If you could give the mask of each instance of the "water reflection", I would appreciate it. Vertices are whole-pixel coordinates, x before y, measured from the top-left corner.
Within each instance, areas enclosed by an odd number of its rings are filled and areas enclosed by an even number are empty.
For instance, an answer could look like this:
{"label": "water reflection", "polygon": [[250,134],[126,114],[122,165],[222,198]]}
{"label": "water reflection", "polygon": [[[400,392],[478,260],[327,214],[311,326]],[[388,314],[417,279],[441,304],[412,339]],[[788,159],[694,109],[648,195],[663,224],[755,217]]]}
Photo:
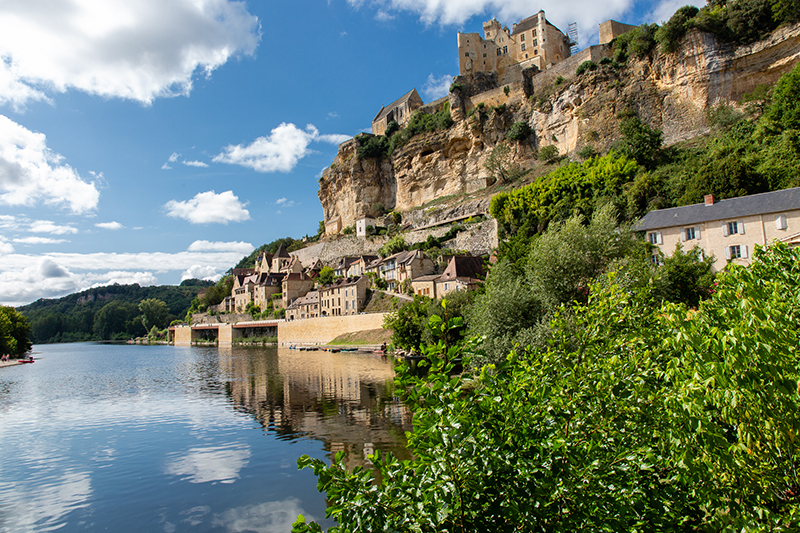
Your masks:
{"label": "water reflection", "polygon": [[279,438],[292,439],[304,436],[323,440],[327,452],[345,451],[345,464],[351,467],[365,464],[367,455],[377,449],[389,451],[402,458],[410,457],[405,448],[405,432],[411,428],[410,414],[394,395],[392,362],[372,354],[354,353],[306,352],[281,348],[259,349],[236,347],[218,350],[220,370],[227,375],[227,392],[237,408],[253,414],[267,432],[274,432]]}
{"label": "water reflection", "polygon": [[246,446],[235,445],[200,448],[192,448],[185,453],[174,454],[168,459],[165,471],[166,474],[180,476],[191,483],[219,482],[224,483],[233,483],[239,476],[239,471],[246,465],[250,456],[250,451]]}

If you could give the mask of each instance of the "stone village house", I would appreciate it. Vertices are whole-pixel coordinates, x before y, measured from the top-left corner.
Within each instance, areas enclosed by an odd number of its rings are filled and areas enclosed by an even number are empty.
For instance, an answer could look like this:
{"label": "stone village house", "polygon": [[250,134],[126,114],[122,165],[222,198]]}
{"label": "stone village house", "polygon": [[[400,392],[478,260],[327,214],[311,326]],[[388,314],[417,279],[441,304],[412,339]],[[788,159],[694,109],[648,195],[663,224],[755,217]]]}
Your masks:
{"label": "stone village house", "polygon": [[343,316],[360,314],[366,304],[367,291],[369,284],[368,278],[364,276],[354,278],[342,278],[329,285],[318,289],[319,294],[320,316]]}

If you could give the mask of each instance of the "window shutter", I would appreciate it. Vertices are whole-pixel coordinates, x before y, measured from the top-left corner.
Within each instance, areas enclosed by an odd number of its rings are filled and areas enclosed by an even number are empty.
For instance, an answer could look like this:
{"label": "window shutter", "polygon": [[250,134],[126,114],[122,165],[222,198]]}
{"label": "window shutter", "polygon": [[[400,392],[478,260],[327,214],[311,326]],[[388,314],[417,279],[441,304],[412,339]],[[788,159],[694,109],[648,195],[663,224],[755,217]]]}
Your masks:
{"label": "window shutter", "polygon": [[722,226],[723,236],[727,236],[729,235],[728,230],[728,224],[724,222],[723,221]]}
{"label": "window shutter", "polygon": [[657,242],[659,245],[663,244],[662,232],[661,234],[660,230],[658,233],[657,231]]}
{"label": "window shutter", "polygon": [[747,245],[742,245],[741,248],[741,257],[744,258],[748,258],[748,249]]}
{"label": "window shutter", "polygon": [[731,258],[731,252],[730,247],[725,247],[725,254],[726,260],[730,260]]}
{"label": "window shutter", "polygon": [[738,234],[745,234],[745,227],[743,221],[738,221],[737,226]]}
{"label": "window shutter", "polygon": [[684,242],[687,240],[687,235],[686,237],[687,230],[684,228],[681,232],[681,241]]}
{"label": "window shutter", "polygon": [[785,230],[787,227],[787,220],[786,215],[776,215],[775,220],[776,229],[781,230]]}
{"label": "window shutter", "polygon": [[698,240],[702,239],[701,238],[701,230],[699,226],[697,227],[695,227],[695,238]]}

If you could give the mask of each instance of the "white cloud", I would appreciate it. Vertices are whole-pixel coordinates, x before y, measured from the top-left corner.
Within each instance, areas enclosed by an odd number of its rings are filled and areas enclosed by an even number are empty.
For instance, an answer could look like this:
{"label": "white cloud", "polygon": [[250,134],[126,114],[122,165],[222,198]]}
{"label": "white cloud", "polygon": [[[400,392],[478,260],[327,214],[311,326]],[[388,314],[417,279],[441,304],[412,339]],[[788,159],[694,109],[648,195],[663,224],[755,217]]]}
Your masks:
{"label": "white cloud", "polygon": [[446,74],[437,78],[431,72],[422,90],[428,100],[434,100],[448,95],[450,87],[452,83],[453,76]]}
{"label": "white cloud", "polygon": [[188,279],[200,279],[212,281],[217,281],[221,278],[222,274],[218,273],[216,269],[210,266],[194,265],[183,272],[181,276],[181,281]]}
{"label": "white cloud", "polygon": [[424,24],[429,25],[459,26],[462,31],[482,33],[479,20],[474,27],[464,27],[465,23],[474,16],[483,21],[495,17],[510,28],[511,24],[535,14],[540,9],[544,10],[548,19],[566,34],[569,22],[577,22],[583,46],[591,41],[597,42],[598,24],[611,18],[626,22],[624,15],[632,13],[636,0],[609,0],[602,2],[591,0],[574,0],[567,2],[560,0],[541,0],[534,5],[528,0],[347,0],[350,5],[356,9],[368,4],[376,9],[376,17],[384,18],[392,12],[406,11],[418,15]]}
{"label": "white cloud", "polygon": [[188,247],[188,251],[197,252],[236,252],[242,254],[248,254],[252,252],[255,247],[250,243],[241,241],[225,242],[213,242],[205,240],[199,240],[194,242]]}
{"label": "white cloud", "polygon": [[12,245],[6,241],[1,237],[0,238],[0,253],[3,254],[12,254],[14,253],[14,249],[13,245]]}
{"label": "white cloud", "polygon": [[201,161],[195,160],[191,161],[182,161],[183,164],[187,166],[202,168],[207,168],[209,165],[206,163]]}
{"label": "white cloud", "polygon": [[46,233],[58,235],[73,234],[78,233],[78,229],[69,225],[58,225],[50,221],[44,220],[36,220],[31,222],[27,230],[34,233]]}
{"label": "white cloud", "polygon": [[192,200],[184,201],[171,200],[164,205],[168,216],[175,218],[182,218],[194,224],[241,222],[250,219],[249,211],[245,208],[246,203],[241,203],[231,190],[216,195],[214,190],[197,194]]}
{"label": "white cloud", "polygon": [[96,208],[99,200],[99,192],[94,182],[87,182],[72,168],[63,162],[64,158],[47,147],[45,135],[31,131],[0,114],[0,203],[8,205],[20,205],[31,206],[40,201],[47,205],[64,207],[76,214],[84,214]]}
{"label": "white cloud", "polygon": [[323,142],[337,144],[349,139],[348,135],[334,134],[327,134],[321,135],[315,126],[310,124],[303,130],[291,123],[282,123],[270,132],[269,136],[258,138],[250,144],[229,145],[219,154],[213,158],[214,162],[240,165],[254,170],[258,172],[289,172],[297,165],[298,161],[310,153],[309,146],[311,142]]}
{"label": "white cloud", "polygon": [[296,205],[295,201],[291,200],[286,200],[288,199],[284,197],[279,199],[275,202],[275,204],[283,207],[292,207]]}
{"label": "white cloud", "polygon": [[123,228],[124,226],[120,223],[115,221],[111,221],[113,222],[97,223],[95,225],[95,226],[102,229],[113,230],[118,230]]}
{"label": "white cloud", "polygon": [[95,286],[101,286],[115,283],[149,285],[157,283],[157,274],[169,272],[181,273],[191,269],[205,268],[207,272],[224,272],[239,261],[243,254],[242,249],[223,252],[207,251],[189,251],[174,253],[151,252],[145,253],[96,253],[86,254],[74,253],[16,254],[0,240],[0,250],[3,254],[2,261],[3,269],[0,273],[0,305],[20,306],[41,298],[59,297]]}
{"label": "white cloud", "polygon": [[174,152],[173,152],[168,159],[168,162],[172,162],[173,163],[177,161],[181,154]]}
{"label": "white cloud", "polygon": [[253,53],[260,39],[258,19],[248,12],[245,3],[226,0],[62,0],[53,0],[43,4],[39,2],[4,2],[0,8],[0,104],[8,103],[19,108],[27,101],[46,99],[45,91],[64,92],[71,88],[100,96],[130,99],[149,104],[157,97],[185,95],[191,91],[193,75],[199,71],[207,75],[236,55]]}
{"label": "white cloud", "polygon": [[338,118],[340,116],[334,111],[330,112],[329,112],[327,116],[328,119]]}
{"label": "white cloud", "polygon": [[23,238],[17,238],[13,239],[13,242],[23,244],[57,244],[67,242],[65,239],[57,239],[42,237],[27,237]]}
{"label": "white cloud", "polygon": [[168,170],[173,168],[169,165],[169,164],[165,162],[161,167],[162,170]]}

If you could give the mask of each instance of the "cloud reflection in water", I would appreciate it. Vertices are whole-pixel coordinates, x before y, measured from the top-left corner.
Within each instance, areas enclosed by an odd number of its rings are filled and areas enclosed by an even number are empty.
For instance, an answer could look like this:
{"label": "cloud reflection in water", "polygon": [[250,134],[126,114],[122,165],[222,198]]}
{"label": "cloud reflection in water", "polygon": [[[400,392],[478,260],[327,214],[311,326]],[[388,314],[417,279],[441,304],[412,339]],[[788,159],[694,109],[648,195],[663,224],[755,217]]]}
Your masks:
{"label": "cloud reflection in water", "polygon": [[219,482],[224,483],[233,483],[239,476],[239,472],[248,462],[250,451],[246,446],[233,444],[228,446],[222,446],[198,448],[192,448],[186,453],[172,458],[166,466],[165,473],[169,475],[183,476],[191,483]]}

